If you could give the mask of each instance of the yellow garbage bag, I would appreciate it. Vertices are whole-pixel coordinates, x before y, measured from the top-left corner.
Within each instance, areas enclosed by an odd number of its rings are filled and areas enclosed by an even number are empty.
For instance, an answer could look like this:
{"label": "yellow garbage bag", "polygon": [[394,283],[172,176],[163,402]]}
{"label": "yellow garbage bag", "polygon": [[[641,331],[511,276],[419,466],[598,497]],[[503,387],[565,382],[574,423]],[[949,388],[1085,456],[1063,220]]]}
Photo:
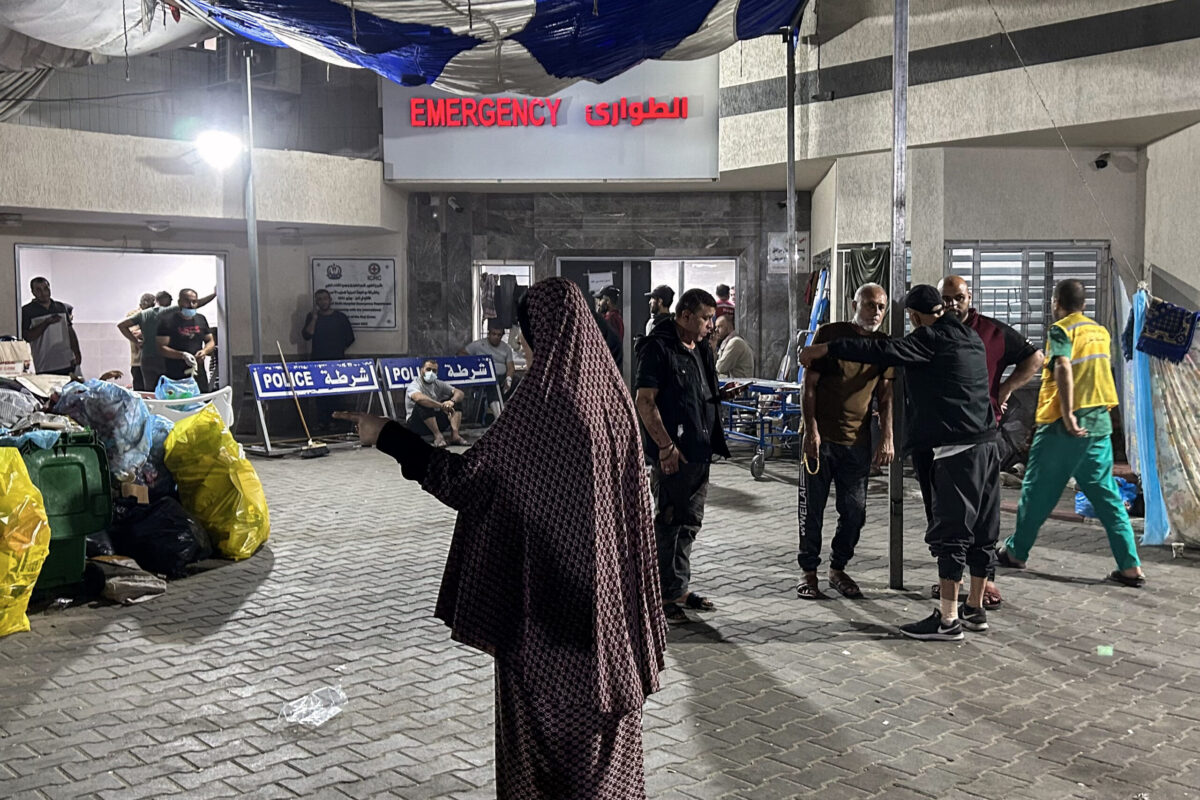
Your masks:
{"label": "yellow garbage bag", "polygon": [[0,447],[0,637],[31,629],[26,612],[33,589],[49,551],[50,529],[41,492],[32,482],[20,453],[16,448]]}
{"label": "yellow garbage bag", "polygon": [[250,558],[269,538],[269,514],[263,487],[255,471],[214,407],[210,404],[200,412],[176,422],[165,443],[165,464],[175,478],[183,507],[208,530],[218,551],[225,557],[237,560]]}

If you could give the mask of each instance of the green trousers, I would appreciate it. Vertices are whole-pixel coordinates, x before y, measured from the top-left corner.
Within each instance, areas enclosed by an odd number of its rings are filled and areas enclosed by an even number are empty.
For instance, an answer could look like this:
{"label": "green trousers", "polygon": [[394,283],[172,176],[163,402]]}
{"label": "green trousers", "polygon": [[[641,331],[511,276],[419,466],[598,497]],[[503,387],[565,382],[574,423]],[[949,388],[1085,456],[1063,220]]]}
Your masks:
{"label": "green trousers", "polygon": [[1090,501],[1107,534],[1111,549],[1120,570],[1140,566],[1132,525],[1113,476],[1113,452],[1110,436],[1076,438],[1065,434],[1060,423],[1038,426],[1029,455],[1023,483],[1015,531],[1005,542],[1004,548],[1016,561],[1026,561],[1043,524],[1057,504],[1069,478],[1074,477],[1078,487]]}

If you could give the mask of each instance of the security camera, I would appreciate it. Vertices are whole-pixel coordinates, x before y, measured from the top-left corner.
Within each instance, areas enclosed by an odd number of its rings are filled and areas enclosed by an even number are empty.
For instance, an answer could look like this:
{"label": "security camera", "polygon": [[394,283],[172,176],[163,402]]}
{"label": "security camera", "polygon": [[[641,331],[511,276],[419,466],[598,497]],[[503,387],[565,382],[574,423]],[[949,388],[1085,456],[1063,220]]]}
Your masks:
{"label": "security camera", "polygon": [[447,204],[451,209],[457,213],[463,213],[464,208],[454,195],[447,198]]}
{"label": "security camera", "polygon": [[1096,169],[1100,170],[1107,167],[1111,158],[1111,153],[1105,152],[1099,155],[1093,162]]}

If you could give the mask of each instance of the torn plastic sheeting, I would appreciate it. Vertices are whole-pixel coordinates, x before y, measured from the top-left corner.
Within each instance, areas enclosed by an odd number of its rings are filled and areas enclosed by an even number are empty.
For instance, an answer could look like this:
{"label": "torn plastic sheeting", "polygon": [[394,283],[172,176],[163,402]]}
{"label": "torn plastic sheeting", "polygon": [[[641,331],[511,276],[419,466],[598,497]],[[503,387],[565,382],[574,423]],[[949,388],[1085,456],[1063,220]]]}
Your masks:
{"label": "torn plastic sheeting", "polygon": [[297,724],[311,728],[319,727],[342,711],[348,700],[341,687],[325,686],[303,697],[284,705],[280,713],[280,718],[291,724]]}
{"label": "torn plastic sheeting", "polygon": [[60,0],[0,0],[0,27],[12,29],[28,37],[60,47],[109,56],[137,55],[184,46],[212,36],[214,31],[201,21],[189,18],[176,22],[167,13],[165,24],[161,9],[153,2],[144,3],[140,0],[90,0],[86,2],[65,3]]}
{"label": "torn plastic sheeting", "polygon": [[786,25],[807,0],[600,0],[542,0],[533,3],[510,0],[473,0],[467,15],[461,6],[438,0],[339,0],[274,0],[250,4],[234,0],[190,0],[185,4],[240,36],[276,47],[284,43],[327,60],[370,68],[387,79],[406,85],[432,84],[449,91],[478,94],[509,91],[546,96],[579,79],[603,82],[649,59],[688,60],[716,54],[740,40],[772,34]]}

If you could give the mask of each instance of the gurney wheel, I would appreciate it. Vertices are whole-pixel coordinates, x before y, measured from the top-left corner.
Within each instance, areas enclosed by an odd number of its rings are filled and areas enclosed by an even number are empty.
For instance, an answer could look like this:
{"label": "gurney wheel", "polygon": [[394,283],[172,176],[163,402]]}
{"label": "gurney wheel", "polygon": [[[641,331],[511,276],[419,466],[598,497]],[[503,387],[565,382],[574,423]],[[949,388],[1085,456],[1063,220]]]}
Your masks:
{"label": "gurney wheel", "polygon": [[750,463],[750,474],[756,479],[760,478],[764,472],[765,462],[765,457],[763,453],[757,453],[752,459]]}

